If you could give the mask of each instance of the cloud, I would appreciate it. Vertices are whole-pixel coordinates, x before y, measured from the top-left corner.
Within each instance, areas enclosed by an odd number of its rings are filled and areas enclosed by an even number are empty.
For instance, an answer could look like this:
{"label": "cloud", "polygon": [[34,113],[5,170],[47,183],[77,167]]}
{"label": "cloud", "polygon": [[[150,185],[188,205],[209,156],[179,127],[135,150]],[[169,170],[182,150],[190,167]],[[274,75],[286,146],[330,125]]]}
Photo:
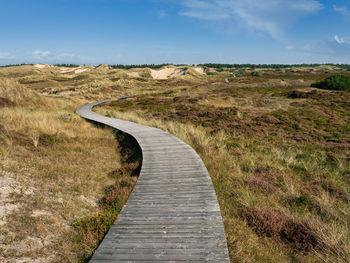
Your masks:
{"label": "cloud", "polygon": [[338,35],[335,35],[334,39],[337,43],[341,45],[346,44],[350,45],[350,40],[349,36],[348,38],[339,37]]}
{"label": "cloud", "polygon": [[310,44],[305,46],[299,47],[289,46],[288,45],[287,50],[296,52],[300,52],[304,53],[321,55],[326,56],[332,58],[342,59],[346,59],[349,60],[350,58],[350,37],[340,37],[337,35],[331,40],[325,40],[315,44]]}
{"label": "cloud", "polygon": [[346,6],[340,7],[335,6],[337,5],[333,5],[333,10],[339,13],[344,16],[350,16],[350,11]]}
{"label": "cloud", "polygon": [[7,52],[0,52],[0,59],[6,60],[11,59],[15,58],[14,57],[11,53]]}
{"label": "cloud", "polygon": [[61,53],[57,54],[50,51],[46,51],[36,50],[32,52],[33,57],[36,59],[38,59],[53,62],[51,61],[58,62],[62,62],[62,61],[66,62],[70,62],[77,61],[81,60],[81,57],[75,54],[65,53]]}
{"label": "cloud", "polygon": [[35,50],[37,51],[33,51],[32,53],[34,56],[35,57],[41,59],[46,59],[54,56],[54,54],[49,51],[45,51]]}
{"label": "cloud", "polygon": [[65,63],[79,64],[94,63],[100,63],[88,57],[83,57],[79,55],[71,53],[55,53],[51,51],[47,50],[35,50],[33,51],[29,51],[21,53],[15,52],[17,53],[0,52],[0,65],[10,64],[25,63],[33,63],[31,64],[40,63],[56,64]]}
{"label": "cloud", "polygon": [[259,0],[185,0],[182,2],[183,10],[180,15],[202,20],[217,21],[227,21],[232,22],[237,25],[264,32],[277,39],[281,38],[285,29],[293,24],[303,17],[316,13],[323,9],[323,5],[318,1],[314,0],[267,0],[263,1]]}

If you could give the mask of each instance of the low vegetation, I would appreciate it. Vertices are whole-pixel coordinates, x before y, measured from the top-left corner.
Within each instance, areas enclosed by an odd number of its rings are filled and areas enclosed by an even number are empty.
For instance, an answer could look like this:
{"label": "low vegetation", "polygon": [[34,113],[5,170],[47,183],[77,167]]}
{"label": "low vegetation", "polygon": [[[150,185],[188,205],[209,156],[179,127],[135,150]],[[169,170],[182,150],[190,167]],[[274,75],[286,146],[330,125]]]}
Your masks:
{"label": "low vegetation", "polygon": [[251,74],[251,76],[253,76],[257,77],[262,75],[262,73],[260,72],[253,71]]}
{"label": "low vegetation", "polygon": [[103,197],[97,202],[100,209],[99,213],[94,215],[81,218],[77,220],[73,224],[73,229],[72,233],[75,238],[73,243],[76,247],[76,252],[81,254],[80,259],[81,262],[88,262],[91,257],[93,252],[117,218],[118,215],[124,205],[136,182],[142,160],[141,159],[141,150],[136,142],[132,137],[122,133],[114,131],[114,133],[121,147],[121,161],[122,167],[112,171],[108,175],[115,183],[105,188]]}
{"label": "low vegetation", "polygon": [[328,77],[325,79],[314,83],[310,86],[322,89],[335,90],[337,90],[350,91],[350,76],[346,75],[333,75],[335,76]]}
{"label": "low vegetation", "polygon": [[70,67],[73,68],[78,67],[81,65],[73,64],[55,64],[56,67]]}
{"label": "low vegetation", "polygon": [[133,65],[126,65],[118,64],[116,65],[110,65],[111,68],[116,69],[127,69],[125,70],[136,68],[144,68],[159,69],[165,66],[171,65],[169,64],[151,64]]}
{"label": "low vegetation", "polygon": [[[126,161],[125,153],[117,143],[116,137],[111,130],[90,124],[73,113],[75,108],[85,100],[74,100],[45,96],[21,84],[12,78],[2,78],[0,82],[0,242],[0,262],[87,262],[106,232],[114,221],[125,202],[136,181],[133,176],[137,170],[139,159],[135,158],[131,161]],[[118,137],[121,146],[123,144],[120,134]]]}
{"label": "low vegetation", "polygon": [[[350,125],[350,92],[312,88],[310,84],[334,75],[348,75],[347,71],[337,66],[323,65],[318,67],[246,68],[220,67],[222,69],[205,68],[202,75],[188,70],[183,76],[166,79],[153,79],[147,69],[141,69],[137,76],[124,69],[103,67],[81,67],[77,68],[21,66],[0,69],[1,84],[1,141],[1,179],[9,177],[14,189],[23,188],[19,194],[6,195],[5,204],[13,203],[20,206],[12,211],[1,227],[1,240],[5,240],[7,245],[0,245],[0,255],[9,260],[13,258],[44,262],[83,262],[87,260],[122,207],[135,182],[140,162],[137,145],[123,145],[131,140],[85,121],[73,114],[76,106],[89,101],[134,94],[133,98],[103,105],[94,110],[105,115],[134,121],[166,130],[188,143],[200,154],[210,173],[217,193],[223,217],[229,248],[231,262],[347,262],[350,255],[349,205],[350,199]],[[30,246],[39,239],[43,241],[40,248]],[[25,251],[17,244],[23,244],[30,248]],[[29,187],[35,194],[25,195]],[[252,76],[252,72],[262,73],[259,77]],[[54,241],[46,241],[51,234]],[[14,86],[18,91],[11,95]]]}
{"label": "low vegetation", "polygon": [[348,124],[350,120],[350,99],[349,94],[342,92],[331,93],[310,88],[311,81],[303,81],[314,76],[306,73],[286,77],[281,74],[284,80],[276,81],[274,72],[265,72],[260,78],[256,78],[247,72],[228,83],[223,78],[218,81],[217,76],[208,82],[195,85],[184,82],[173,81],[165,88],[158,85],[147,94],[123,101],[112,102],[97,109],[101,114],[130,120],[164,129],[186,141],[200,154],[211,174],[218,196],[224,220],[232,262],[346,262],[350,255],[350,238],[347,225],[350,219],[348,215],[349,193],[349,157],[350,141]]}
{"label": "low vegetation", "polygon": [[228,69],[233,68],[237,69],[241,68],[256,69],[256,68],[261,69],[275,69],[296,68],[314,68],[322,66],[333,66],[345,69],[350,69],[350,65],[346,64],[224,64],[208,63],[206,64],[200,64],[197,66],[202,66],[210,68],[217,68],[215,69],[224,68]]}

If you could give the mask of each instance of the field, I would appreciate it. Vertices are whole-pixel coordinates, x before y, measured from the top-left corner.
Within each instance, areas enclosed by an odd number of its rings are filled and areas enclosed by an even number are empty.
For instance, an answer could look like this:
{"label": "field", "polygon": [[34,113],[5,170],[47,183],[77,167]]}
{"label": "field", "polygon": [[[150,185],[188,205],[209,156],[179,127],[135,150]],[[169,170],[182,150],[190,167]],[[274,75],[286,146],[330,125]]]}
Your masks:
{"label": "field", "polygon": [[332,66],[269,69],[180,67],[170,66],[159,71],[145,68],[119,69],[102,65],[98,67],[55,67],[43,65],[0,68],[0,190],[1,194],[0,209],[0,256],[9,262],[30,259],[39,262],[83,262],[87,260],[110,224],[116,217],[136,181],[134,176],[140,162],[137,150],[125,144],[128,140],[123,136],[105,128],[84,121],[74,114],[76,107],[90,101],[125,95],[136,95],[133,98],[100,106],[94,110],[104,115],[134,121],[166,130],[188,143],[200,154],[210,173],[218,196],[228,241],[231,262],[346,262],[350,256],[350,164],[350,92],[312,88],[310,84],[336,74],[350,75],[348,70]]}

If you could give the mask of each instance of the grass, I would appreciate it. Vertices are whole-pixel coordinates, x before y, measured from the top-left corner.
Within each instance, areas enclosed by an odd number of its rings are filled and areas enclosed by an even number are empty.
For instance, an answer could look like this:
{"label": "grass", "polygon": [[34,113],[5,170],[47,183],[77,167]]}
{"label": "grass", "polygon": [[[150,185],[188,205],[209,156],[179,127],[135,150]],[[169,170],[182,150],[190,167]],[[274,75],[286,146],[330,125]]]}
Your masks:
{"label": "grass", "polygon": [[[303,147],[298,147],[286,149],[262,142],[243,135],[229,135],[222,131],[213,134],[188,123],[183,124],[153,120],[144,120],[139,114],[117,113],[108,108],[106,111],[112,116],[127,119],[161,128],[173,133],[194,147],[201,156],[209,170],[213,180],[222,210],[232,262],[263,262],[288,261],[292,259],[298,262],[317,262],[325,255],[329,257],[328,262],[346,262],[347,254],[342,254],[348,250],[348,239],[344,239],[348,232],[346,224],[347,220],[347,200],[340,201],[337,196],[331,193],[323,184],[330,184],[344,194],[348,194],[341,176],[337,177],[332,171],[323,171],[331,168],[326,156],[322,156],[324,152],[308,155],[308,150]],[[271,217],[262,222],[261,216],[255,215],[257,222],[251,222],[246,214],[242,216],[242,211],[258,211],[259,207],[265,215],[270,211],[278,211],[279,219],[285,227],[290,225],[301,231],[301,237],[306,232],[320,231],[306,238],[312,240],[317,237],[317,242],[306,243],[306,247],[311,247],[310,251],[305,252],[304,249],[297,250],[298,245],[291,245],[287,238],[283,238],[285,229],[272,229],[273,234],[266,235],[253,225],[269,224]],[[323,230],[316,226],[323,223],[332,227],[331,234],[327,235],[326,244]],[[314,176],[303,176],[311,171],[316,172]],[[306,198],[304,192],[312,196],[312,201]],[[337,251],[332,252],[340,244],[344,244]],[[304,244],[302,239],[293,242]],[[301,152],[305,152],[305,156],[301,157]],[[323,185],[316,190],[317,185]],[[290,199],[298,201],[291,203]],[[319,243],[325,246],[319,248]],[[100,109],[101,114],[106,110]],[[327,179],[326,175],[330,177],[336,177]],[[270,239],[266,244],[266,238]],[[342,171],[348,173],[347,169]]]}
{"label": "grass", "polygon": [[262,73],[260,72],[255,71],[251,73],[251,77],[252,76],[258,77],[262,75]]}
{"label": "grass", "polygon": [[334,75],[318,82],[313,83],[312,86],[318,88],[322,89],[335,90],[339,90],[350,91],[350,77],[346,75]]}
{"label": "grass", "polygon": [[[188,74],[182,77],[165,80],[152,80],[144,68],[138,78],[128,76],[129,71],[122,69],[93,69],[79,74],[63,71],[58,67],[37,69],[29,65],[0,69],[0,75],[3,79],[0,92],[1,171],[9,186],[20,191],[12,191],[10,202],[17,204],[23,203],[21,213],[14,209],[9,217],[13,223],[1,227],[1,235],[8,245],[1,245],[1,255],[7,259],[28,257],[46,262],[51,255],[54,262],[86,262],[111,223],[116,217],[133,186],[140,162],[139,157],[127,157],[139,151],[135,145],[124,146],[122,142],[131,142],[120,134],[114,135],[110,130],[98,128],[74,115],[74,109],[85,102],[131,94],[138,95],[130,99],[111,103],[95,109],[102,114],[134,121],[166,130],[188,143],[200,154],[210,173],[218,196],[228,241],[231,262],[346,262],[350,255],[349,214],[350,187],[348,178],[350,173],[349,160],[350,101],[349,92],[312,89],[311,84],[334,74],[347,74],[345,69],[331,66],[273,69],[225,69],[219,72],[212,68],[204,75]],[[57,237],[43,246],[37,245],[37,250],[24,251],[20,245],[37,243]],[[262,72],[260,77],[251,76],[252,72]],[[27,232],[24,222],[32,227]],[[115,138],[121,143],[118,148]],[[28,195],[32,191],[37,194]]]}
{"label": "grass", "polygon": [[[178,88],[175,86],[167,91],[159,91],[155,94],[144,95],[121,102],[112,102],[97,109],[100,113],[110,116],[134,121],[166,130],[188,143],[200,154],[211,174],[221,207],[229,246],[231,262],[346,262],[349,257],[350,240],[348,227],[349,217],[349,186],[347,178],[349,174],[349,148],[350,138],[346,128],[349,121],[349,96],[344,92],[332,93],[311,89],[305,84],[297,86],[282,83],[271,86],[255,85],[255,79],[242,77],[243,84],[216,82]],[[269,79],[269,83],[278,83]],[[290,83],[299,83],[292,79]],[[261,78],[267,78],[265,74]]]}
{"label": "grass", "polygon": [[83,102],[78,99],[74,101],[65,99],[44,96],[22,85],[17,81],[9,78],[0,81],[0,187],[2,200],[0,206],[4,209],[0,216],[1,223],[0,238],[5,241],[0,247],[0,256],[6,261],[23,259],[38,260],[42,262],[87,262],[106,232],[114,221],[125,202],[136,181],[135,177],[131,177],[138,166],[139,159],[124,160],[125,150],[120,148],[123,143],[120,134],[117,138],[120,142],[119,146],[113,132],[109,129],[96,127],[74,114],[74,109]]}

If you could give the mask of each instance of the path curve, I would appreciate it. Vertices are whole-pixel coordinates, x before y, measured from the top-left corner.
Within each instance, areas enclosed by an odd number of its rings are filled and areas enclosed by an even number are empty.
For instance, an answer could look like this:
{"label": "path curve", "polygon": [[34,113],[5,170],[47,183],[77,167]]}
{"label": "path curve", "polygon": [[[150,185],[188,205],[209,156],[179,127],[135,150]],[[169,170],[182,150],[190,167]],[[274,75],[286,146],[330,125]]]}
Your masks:
{"label": "path curve", "polygon": [[[120,213],[117,220],[107,234],[90,261],[91,263],[136,262],[229,262],[226,238],[219,206],[212,182],[207,169],[198,155],[192,148],[176,137],[162,130],[145,126],[131,122],[102,116],[92,111],[93,107],[111,100],[111,99],[83,105],[76,112],[83,118],[104,124],[129,134],[135,138],[140,146],[143,159],[139,179],[126,204]],[[125,96],[117,99],[129,98]]]}

